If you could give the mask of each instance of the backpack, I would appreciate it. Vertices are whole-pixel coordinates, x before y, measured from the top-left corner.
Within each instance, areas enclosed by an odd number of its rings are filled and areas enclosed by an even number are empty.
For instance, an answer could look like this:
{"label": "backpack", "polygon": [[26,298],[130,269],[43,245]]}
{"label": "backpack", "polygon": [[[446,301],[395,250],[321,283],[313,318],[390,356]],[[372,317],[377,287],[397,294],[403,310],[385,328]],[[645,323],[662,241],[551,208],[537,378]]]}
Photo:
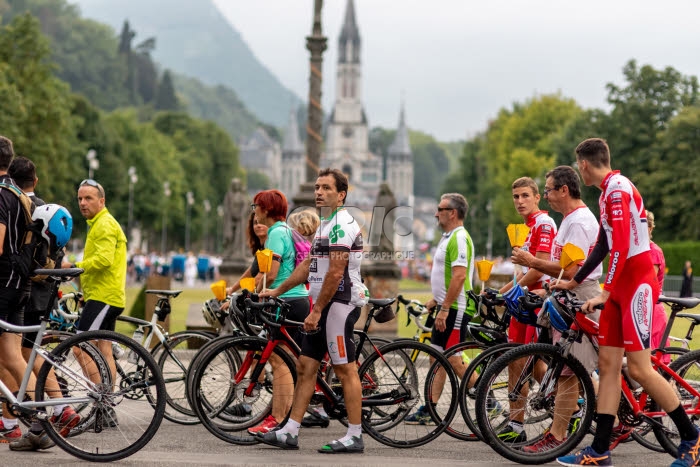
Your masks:
{"label": "backpack", "polygon": [[32,216],[35,206],[32,200],[16,186],[5,182],[0,182],[0,188],[4,188],[17,197],[25,217],[26,225],[26,229],[19,252],[10,256],[9,258],[14,270],[18,272],[23,278],[30,278],[35,281],[43,280],[47,276],[35,276],[34,269],[51,269],[55,268],[56,261],[50,257],[48,244],[42,237],[40,233],[41,226],[41,222],[33,221]]}
{"label": "backpack", "polygon": [[288,226],[287,227],[291,232],[293,245],[295,249],[295,268],[305,260],[308,256],[310,252],[311,247],[311,243],[302,235],[294,229],[293,229]]}

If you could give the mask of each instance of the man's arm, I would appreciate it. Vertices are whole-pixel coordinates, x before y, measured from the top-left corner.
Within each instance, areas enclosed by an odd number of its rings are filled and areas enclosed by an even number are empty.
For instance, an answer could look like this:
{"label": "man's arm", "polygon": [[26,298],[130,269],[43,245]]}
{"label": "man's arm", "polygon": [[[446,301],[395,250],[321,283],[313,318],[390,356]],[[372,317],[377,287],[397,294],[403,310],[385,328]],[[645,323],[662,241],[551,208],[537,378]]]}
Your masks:
{"label": "man's arm", "polygon": [[4,239],[6,232],[6,225],[0,223],[0,255],[2,255],[4,250]]}
{"label": "man's arm", "polygon": [[281,284],[275,289],[269,289],[264,293],[260,296],[279,296],[290,290],[296,286],[305,283],[308,279],[311,259],[309,255],[307,258],[295,268],[291,275]]}
{"label": "man's arm", "polygon": [[464,283],[466,279],[466,267],[462,266],[455,266],[451,268],[452,272],[452,277],[446,293],[444,302],[441,309],[446,311],[449,310],[450,306],[458,297],[464,289]]}
{"label": "man's arm", "polygon": [[[548,252],[539,251],[535,256],[523,251],[523,253],[527,253],[528,263],[524,265],[530,269],[518,280],[518,284],[523,287],[527,286],[528,287],[540,281],[544,274],[553,275],[547,270],[537,265],[544,265],[548,263],[557,264],[548,260],[551,256]],[[555,278],[558,274],[558,269],[555,274]]]}
{"label": "man's arm", "polygon": [[91,238],[94,248],[94,253],[88,257],[85,257],[82,261],[75,263],[77,267],[83,268],[85,271],[100,270],[108,269],[113,265],[116,252],[117,237],[115,232],[106,229],[101,232],[95,232],[95,235]]}

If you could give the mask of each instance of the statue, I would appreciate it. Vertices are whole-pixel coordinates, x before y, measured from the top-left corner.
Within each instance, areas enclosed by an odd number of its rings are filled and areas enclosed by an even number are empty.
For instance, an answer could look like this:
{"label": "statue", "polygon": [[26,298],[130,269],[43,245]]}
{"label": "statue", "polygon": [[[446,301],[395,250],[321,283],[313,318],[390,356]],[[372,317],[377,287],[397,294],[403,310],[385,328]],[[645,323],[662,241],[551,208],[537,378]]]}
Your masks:
{"label": "statue", "polygon": [[[394,232],[396,227],[395,210],[397,203],[396,199],[387,183],[381,183],[375,205],[384,209],[384,219],[379,218],[377,219],[372,219],[372,229],[376,232],[378,231],[381,235],[378,243],[372,243],[371,251],[376,252],[392,252],[395,250],[393,242]],[[385,231],[385,226],[392,229],[389,231]]]}
{"label": "statue", "polygon": [[223,237],[224,257],[229,258],[243,259],[247,257],[246,252],[246,242],[245,233],[249,207],[248,197],[242,185],[241,181],[237,178],[233,178],[231,182],[231,186],[224,199],[224,208]]}

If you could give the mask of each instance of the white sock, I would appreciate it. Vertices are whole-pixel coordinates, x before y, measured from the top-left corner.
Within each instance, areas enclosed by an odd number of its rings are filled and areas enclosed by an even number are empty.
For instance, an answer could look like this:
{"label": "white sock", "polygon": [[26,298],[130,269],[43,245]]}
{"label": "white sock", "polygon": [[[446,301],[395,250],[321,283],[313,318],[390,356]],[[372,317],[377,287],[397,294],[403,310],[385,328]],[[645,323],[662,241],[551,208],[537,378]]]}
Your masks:
{"label": "white sock", "polygon": [[65,405],[58,405],[54,406],[54,415],[58,415],[62,414],[63,410],[68,406],[64,404]]}
{"label": "white sock", "polygon": [[18,423],[17,419],[11,419],[4,417],[2,417],[2,421],[5,428],[6,429],[12,429],[18,425]]}
{"label": "white sock", "polygon": [[510,426],[513,430],[514,431],[519,434],[523,432],[524,430],[524,426],[522,423],[515,421],[512,420],[508,422]]}
{"label": "white sock", "polygon": [[287,434],[287,433],[293,436],[298,436],[300,426],[300,422],[295,421],[290,418],[284,426],[280,429],[275,432],[278,440],[282,441],[282,435]]}
{"label": "white sock", "polygon": [[362,431],[361,424],[356,425],[348,424],[348,430],[346,435],[342,438],[338,439],[338,441],[345,445],[348,445],[352,443],[352,437],[361,437]]}

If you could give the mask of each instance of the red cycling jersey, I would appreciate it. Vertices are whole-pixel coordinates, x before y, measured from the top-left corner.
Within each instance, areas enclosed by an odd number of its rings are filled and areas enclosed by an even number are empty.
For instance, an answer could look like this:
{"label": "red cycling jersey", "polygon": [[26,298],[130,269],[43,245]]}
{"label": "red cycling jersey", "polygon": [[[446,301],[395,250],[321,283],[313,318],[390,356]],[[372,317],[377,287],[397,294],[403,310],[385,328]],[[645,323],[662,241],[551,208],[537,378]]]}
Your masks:
{"label": "red cycling jersey", "polygon": [[610,260],[607,274],[604,284],[604,289],[611,292],[618,282],[627,260],[643,253],[650,254],[650,243],[645,210],[641,195],[631,181],[616,171],[611,171],[601,183],[602,193],[599,201],[601,224],[605,232],[610,250]]}
{"label": "red cycling jersey", "polygon": [[[541,210],[529,215],[526,220],[526,224],[530,229],[527,237],[523,245],[522,249],[529,252],[534,256],[539,252],[551,253],[553,246],[553,240],[557,233],[557,227],[553,219],[549,216],[547,211]],[[523,267],[523,271],[527,272],[528,268]]]}

